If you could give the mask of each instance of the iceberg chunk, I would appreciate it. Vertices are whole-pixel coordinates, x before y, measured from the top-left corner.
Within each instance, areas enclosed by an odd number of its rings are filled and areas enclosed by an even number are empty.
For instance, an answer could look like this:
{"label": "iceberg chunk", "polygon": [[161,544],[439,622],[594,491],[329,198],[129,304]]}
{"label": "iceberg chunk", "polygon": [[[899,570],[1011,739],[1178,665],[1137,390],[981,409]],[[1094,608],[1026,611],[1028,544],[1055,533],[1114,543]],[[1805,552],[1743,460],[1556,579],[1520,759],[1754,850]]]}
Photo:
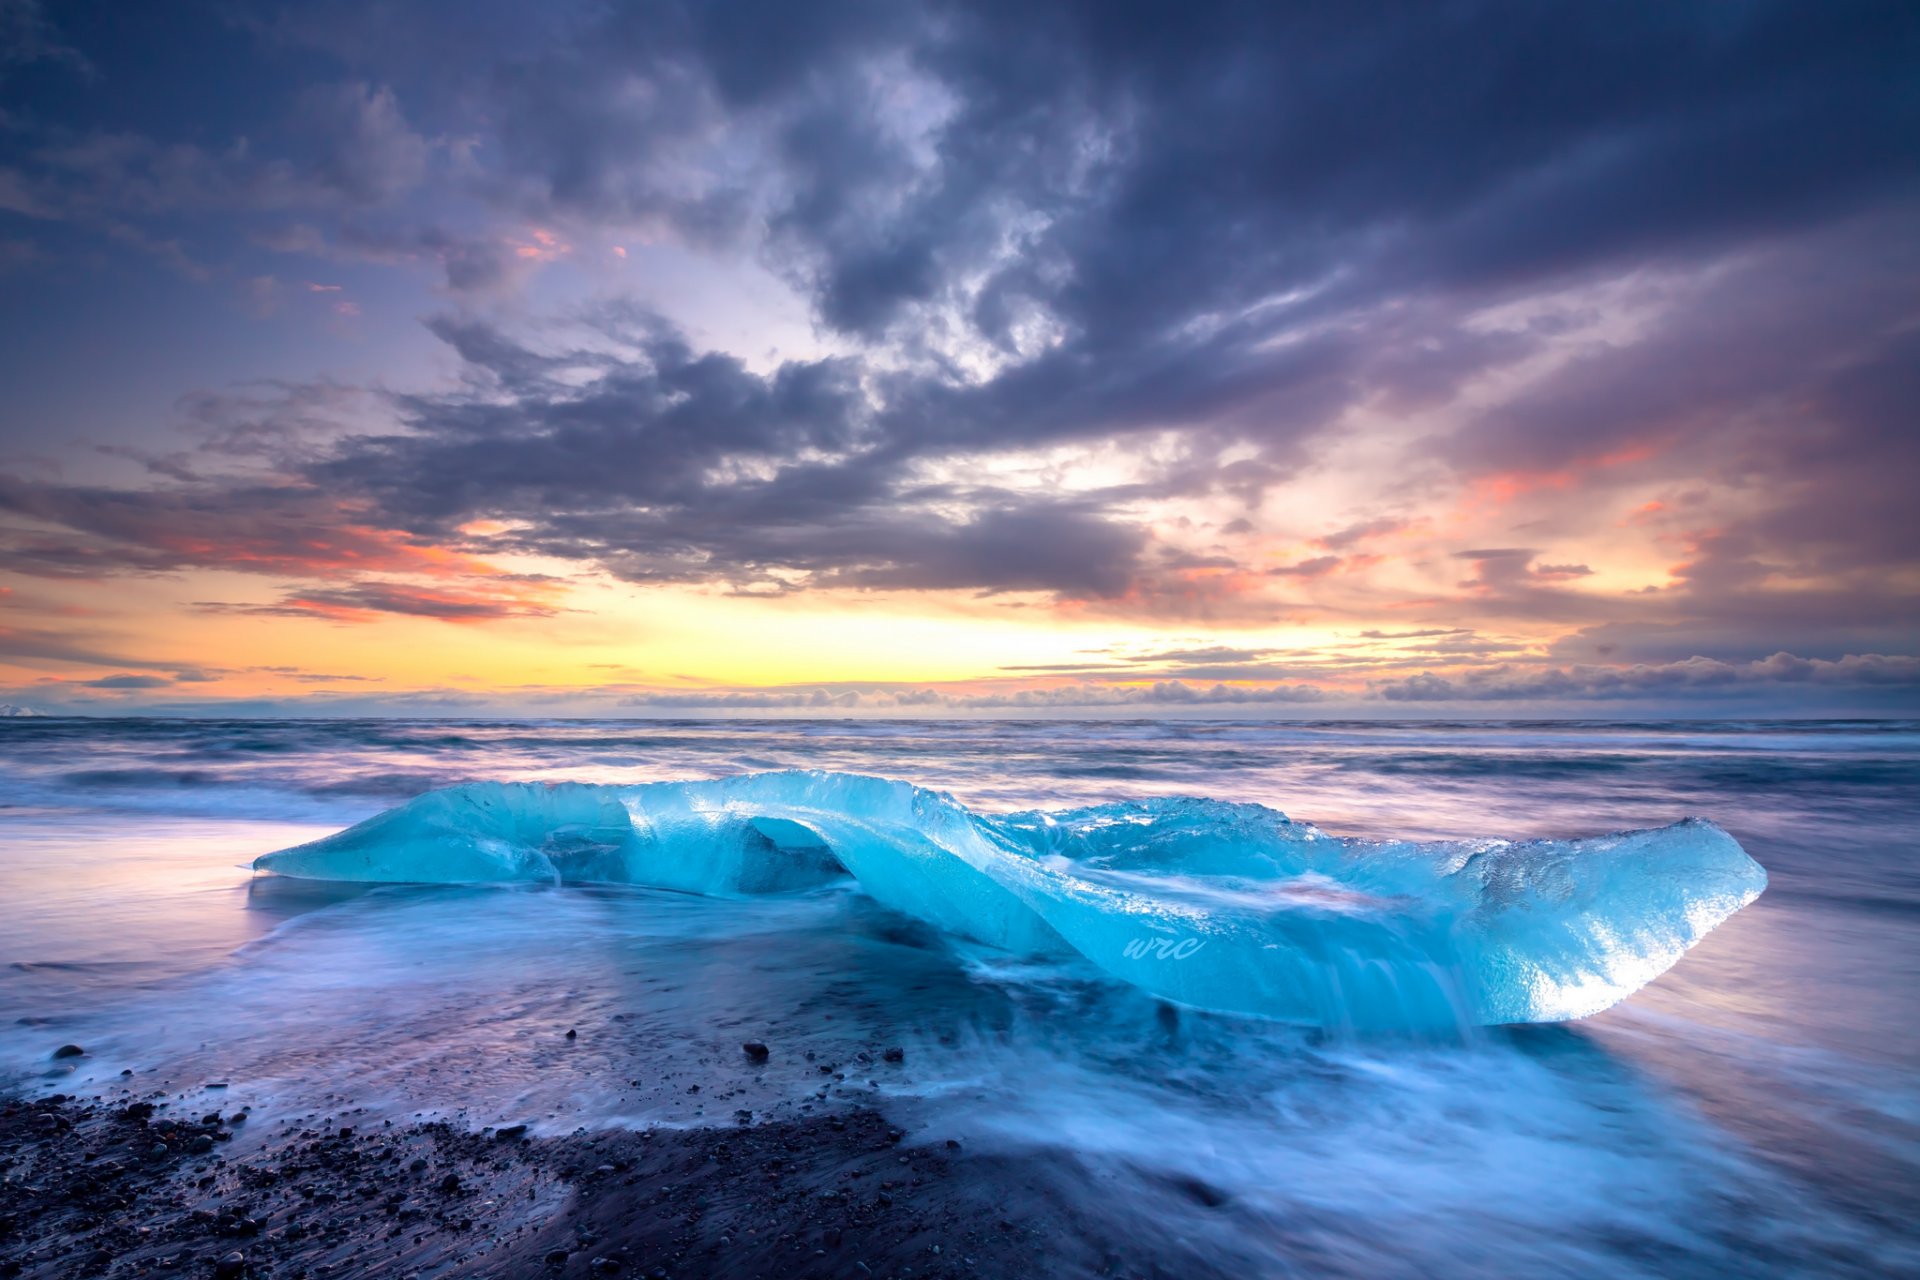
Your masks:
{"label": "iceberg chunk", "polygon": [[896,781],[846,774],[783,771],[710,781],[630,785],[478,783],[432,792],[330,837],[257,858],[256,870],[303,878],[381,882],[617,882],[725,898],[809,889],[850,877],[873,899],[953,934],[1017,953],[1078,953],[1108,973],[1161,997],[1201,1008],[1341,1028],[1411,1028],[1567,1020],[1603,1010],[1666,971],[1697,940],[1764,890],[1766,874],[1724,830],[1704,821],[1575,841],[1371,842],[1336,838],[1261,805],[1165,798],[1052,813],[973,814],[950,797]]}

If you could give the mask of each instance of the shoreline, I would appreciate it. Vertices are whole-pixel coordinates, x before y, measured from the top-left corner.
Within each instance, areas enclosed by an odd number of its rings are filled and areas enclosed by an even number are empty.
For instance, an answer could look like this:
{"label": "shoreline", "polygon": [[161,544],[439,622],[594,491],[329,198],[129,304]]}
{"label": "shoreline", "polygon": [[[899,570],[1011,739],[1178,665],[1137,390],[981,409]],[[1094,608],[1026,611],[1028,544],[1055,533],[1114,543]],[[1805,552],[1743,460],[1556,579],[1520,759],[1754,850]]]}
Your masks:
{"label": "shoreline", "polygon": [[[523,1126],[473,1131],[442,1121],[356,1125],[351,1114],[289,1118],[213,1110],[206,1088],[104,1099],[0,1097],[0,1277],[175,1276],[296,1280],[324,1277],[851,1277],[855,1280],[1057,1276],[1136,1278],[1242,1276],[1253,1259],[1209,1256],[1204,1246],[1128,1222],[1124,1200],[1094,1170],[1065,1154],[970,1154],[951,1142],[916,1143],[874,1109],[732,1127],[582,1131],[563,1136],[528,1136]],[[1231,1203],[1211,1188],[1196,1184],[1170,1188],[1199,1216],[1231,1212]]]}

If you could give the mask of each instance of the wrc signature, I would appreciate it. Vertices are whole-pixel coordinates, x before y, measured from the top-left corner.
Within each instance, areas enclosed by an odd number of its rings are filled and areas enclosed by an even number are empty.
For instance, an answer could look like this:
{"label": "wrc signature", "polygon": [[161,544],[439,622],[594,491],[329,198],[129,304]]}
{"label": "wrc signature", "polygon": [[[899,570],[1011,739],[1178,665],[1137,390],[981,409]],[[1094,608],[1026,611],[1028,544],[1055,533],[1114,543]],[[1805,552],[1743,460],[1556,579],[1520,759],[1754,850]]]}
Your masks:
{"label": "wrc signature", "polygon": [[1148,937],[1130,941],[1123,947],[1123,954],[1128,958],[1144,958],[1150,956],[1164,960],[1183,960],[1195,954],[1207,944],[1205,939],[1190,937],[1183,940]]}

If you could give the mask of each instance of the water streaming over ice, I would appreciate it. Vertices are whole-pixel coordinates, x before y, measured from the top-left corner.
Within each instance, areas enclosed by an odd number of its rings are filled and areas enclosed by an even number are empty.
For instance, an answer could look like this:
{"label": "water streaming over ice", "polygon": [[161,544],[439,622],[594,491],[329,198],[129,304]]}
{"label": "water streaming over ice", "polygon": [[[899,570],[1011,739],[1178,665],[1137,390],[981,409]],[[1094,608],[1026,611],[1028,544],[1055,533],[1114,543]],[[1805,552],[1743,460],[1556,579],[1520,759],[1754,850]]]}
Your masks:
{"label": "water streaming over ice", "polygon": [[1399,842],[1340,840],[1264,806],[1172,797],[996,818],[971,812],[949,796],[897,781],[840,773],[792,771],[630,786],[481,782],[432,792],[330,837],[260,857],[254,868],[306,879],[385,883],[620,883],[724,898],[816,888],[850,876],[876,902],[956,936],[1022,955],[1075,953],[1152,995],[1203,1009],[1332,1027],[1377,1029],[1558,1021],[1586,1016],[1614,1004],[1670,968],[1693,943],[1764,890],[1766,874],[1724,830],[1697,820],[1587,840]]}
{"label": "water streaming over ice", "polygon": [[[1264,1260],[1241,1273],[1391,1277],[1465,1273],[1599,1277],[1882,1276],[1920,1269],[1908,1208],[1920,1195],[1920,849],[1920,725],[1908,724],[577,723],[72,721],[0,722],[0,1082],[41,1092],[162,1091],[192,1109],[209,1080],[258,1116],[439,1114],[476,1126],[524,1120],[543,1133],[593,1126],[757,1123],[876,1105],[915,1142],[957,1138],[973,1153],[1074,1152],[1107,1203],[1134,1220]],[[1683,875],[1685,858],[1622,838],[1618,878],[1603,875],[1609,841],[1568,839],[1631,826],[1667,841],[1687,813],[1715,818],[1768,870],[1767,890],[1631,999],[1577,1022],[1412,1035],[1348,1034],[1157,999],[1082,955],[993,948],[886,906],[822,835],[822,818],[760,804],[655,806],[706,844],[698,873],[761,871],[832,879],[814,887],[742,877],[730,897],[604,883],[375,884],[249,873],[261,851],[321,840],[438,787],[529,779],[642,789],[659,781],[793,767],[903,776],[955,795],[1006,867],[1117,897],[1253,921],[1412,907],[1413,892],[1355,878],[1364,863],[1450,902],[1444,850],[1538,852],[1538,889],[1558,854],[1590,874],[1556,883],[1610,902],[1644,870]],[[1329,859],[1289,878],[1244,851],[1271,836],[1279,807],[1339,834],[1299,856]],[[569,875],[585,875],[596,840],[533,838]],[[1509,928],[1533,910],[1495,884],[1461,884]],[[744,1039],[773,1047],[762,1065],[741,1054]],[[1179,801],[1195,793],[1274,807]],[[67,1041],[87,1056],[49,1059]]]}

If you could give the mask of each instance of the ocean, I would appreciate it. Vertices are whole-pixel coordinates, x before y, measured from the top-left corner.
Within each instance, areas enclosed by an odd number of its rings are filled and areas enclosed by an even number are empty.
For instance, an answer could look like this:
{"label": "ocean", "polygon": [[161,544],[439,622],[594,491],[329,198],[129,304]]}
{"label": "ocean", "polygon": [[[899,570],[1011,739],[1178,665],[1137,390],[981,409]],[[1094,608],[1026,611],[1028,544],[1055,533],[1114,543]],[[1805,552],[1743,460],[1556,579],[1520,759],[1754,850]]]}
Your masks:
{"label": "ocean", "polygon": [[[262,1116],[346,1107],[373,1117],[532,1124],[533,1131],[729,1125],[874,1106],[911,1134],[939,1134],[978,1152],[1064,1152],[1124,1212],[1267,1275],[1861,1276],[1920,1273],[1920,723],[1908,721],[1789,722],[255,721],[0,719],[0,1088],[35,1095],[218,1081]],[[1767,868],[1769,888],[1651,985],[1606,1012],[1569,1024],[1343,1034],[1171,1007],[1082,964],[1019,959],[946,936],[844,887],[728,901],[609,884],[361,887],[253,876],[254,856],[325,835],[435,787],[474,780],[658,781],[794,768],[882,775],[940,790],[984,814],[1179,795],[1265,804],[1338,835],[1380,839],[1565,838],[1710,818]],[[747,1039],[774,1046],[765,1067],[741,1058]],[[49,1057],[64,1042],[87,1047],[79,1060]]]}

